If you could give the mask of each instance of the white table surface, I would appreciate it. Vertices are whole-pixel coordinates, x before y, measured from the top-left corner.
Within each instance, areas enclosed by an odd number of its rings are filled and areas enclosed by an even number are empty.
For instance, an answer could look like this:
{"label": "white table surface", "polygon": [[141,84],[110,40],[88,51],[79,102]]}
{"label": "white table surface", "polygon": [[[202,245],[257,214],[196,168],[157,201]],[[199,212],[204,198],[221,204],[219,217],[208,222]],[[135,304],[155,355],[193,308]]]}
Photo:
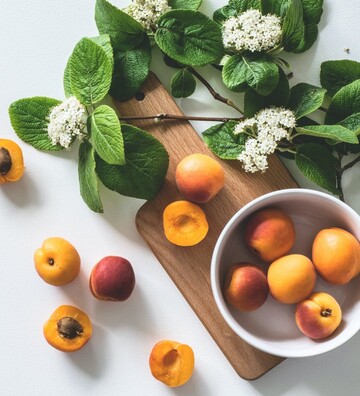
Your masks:
{"label": "white table surface", "polygon": [[[137,232],[134,221],[136,213],[143,201],[122,197],[101,187],[105,211],[103,215],[92,213],[80,198],[77,176],[77,150],[53,154],[40,152],[19,140],[12,130],[7,112],[10,103],[20,98],[41,95],[63,99],[62,76],[67,59],[78,40],[84,36],[98,35],[94,19],[94,0],[2,0],[0,16],[1,57],[0,65],[0,136],[19,142],[25,155],[26,173],[20,182],[0,186],[0,262],[2,283],[0,289],[0,395],[17,395],[115,395],[154,396],[177,395],[195,396],[270,395],[333,395],[354,396],[360,393],[360,333],[334,351],[316,357],[288,359],[256,381],[248,382],[238,376]],[[318,85],[320,62],[330,59],[360,59],[359,28],[360,7],[359,0],[325,1],[325,10],[320,26],[320,36],[316,44],[305,54],[288,57],[294,65],[294,82],[304,81]],[[94,324],[93,338],[85,348],[73,354],[62,353],[50,347],[43,338],[42,325],[55,308],[62,304],[77,305],[88,313]],[[75,245],[82,258],[81,276],[70,285],[60,288],[47,285],[36,274],[33,263],[33,253],[46,237],[63,236]],[[95,300],[88,291],[88,276],[93,265],[105,255],[121,255],[132,261],[138,283],[132,297],[126,303],[106,303]],[[148,359],[152,346],[161,339],[173,339],[192,345],[196,359],[196,369],[190,381],[182,387],[172,389],[155,380],[149,372]],[[187,115],[234,115],[226,106],[213,100],[200,85],[192,98],[177,101]],[[360,213],[359,163],[344,179],[344,190],[349,204]],[[164,65],[158,52],[153,62],[153,67],[167,88],[172,71]],[[206,67],[203,72],[221,93],[229,95],[211,69]],[[203,11],[209,15],[225,1],[204,0]],[[289,164],[290,169],[302,187],[317,188],[306,180]],[[128,1],[113,0],[113,4],[123,8]],[[194,123],[199,133],[209,125]],[[348,46],[350,53],[343,51]]]}

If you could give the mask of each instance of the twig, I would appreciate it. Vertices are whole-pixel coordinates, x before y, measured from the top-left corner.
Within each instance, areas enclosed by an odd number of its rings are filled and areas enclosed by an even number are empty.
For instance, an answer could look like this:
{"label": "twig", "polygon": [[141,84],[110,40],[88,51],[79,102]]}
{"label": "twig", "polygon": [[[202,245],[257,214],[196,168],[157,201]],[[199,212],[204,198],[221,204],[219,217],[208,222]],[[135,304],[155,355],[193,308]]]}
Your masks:
{"label": "twig", "polygon": [[341,173],[342,173],[348,169],[349,169],[357,163],[360,162],[360,155],[357,157],[352,161],[347,164],[341,168]]}
{"label": "twig", "polygon": [[243,111],[236,106],[230,99],[224,97],[214,90],[214,89],[204,77],[197,72],[194,68],[190,67],[187,67],[188,71],[196,77],[208,90],[215,100],[217,100],[235,109],[241,113],[243,115]]}
{"label": "twig", "polygon": [[338,153],[338,166],[337,166],[335,171],[336,175],[336,185],[339,191],[338,195],[340,200],[344,202],[345,202],[345,199],[342,187],[342,170],[341,163],[343,155],[340,153]]}
{"label": "twig", "polygon": [[152,119],[156,122],[163,120],[178,120],[201,121],[217,121],[221,122],[236,121],[240,121],[244,119],[244,116],[235,118],[229,117],[213,117],[195,116],[177,115],[165,113],[161,113],[156,115],[140,116],[119,116],[120,121],[148,120]]}

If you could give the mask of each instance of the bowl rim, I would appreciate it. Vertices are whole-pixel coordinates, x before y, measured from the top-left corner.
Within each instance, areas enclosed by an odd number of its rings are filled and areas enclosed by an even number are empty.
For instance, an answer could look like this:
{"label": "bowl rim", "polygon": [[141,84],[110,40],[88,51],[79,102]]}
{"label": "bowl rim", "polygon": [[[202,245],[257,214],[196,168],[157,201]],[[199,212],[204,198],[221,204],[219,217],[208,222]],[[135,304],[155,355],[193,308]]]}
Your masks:
{"label": "bowl rim", "polygon": [[230,219],[226,224],[219,236],[214,247],[210,267],[210,277],[212,293],[216,304],[224,320],[235,333],[246,342],[260,351],[285,358],[304,357],[319,355],[334,349],[343,344],[355,335],[360,329],[360,322],[358,328],[354,326],[347,331],[342,337],[336,337],[331,339],[331,343],[316,344],[316,348],[301,348],[297,351],[290,351],[286,353],[275,345],[267,347],[258,344],[256,337],[242,328],[229,311],[226,303],[222,296],[222,290],[218,276],[220,263],[218,257],[222,250],[224,239],[237,225],[237,219],[250,208],[270,198],[283,195],[297,195],[301,194],[311,196],[316,196],[328,200],[342,208],[349,216],[354,217],[356,222],[360,224],[360,215],[352,208],[347,204],[335,197],[327,193],[315,190],[304,188],[291,188],[278,190],[264,194],[252,200],[239,209]]}

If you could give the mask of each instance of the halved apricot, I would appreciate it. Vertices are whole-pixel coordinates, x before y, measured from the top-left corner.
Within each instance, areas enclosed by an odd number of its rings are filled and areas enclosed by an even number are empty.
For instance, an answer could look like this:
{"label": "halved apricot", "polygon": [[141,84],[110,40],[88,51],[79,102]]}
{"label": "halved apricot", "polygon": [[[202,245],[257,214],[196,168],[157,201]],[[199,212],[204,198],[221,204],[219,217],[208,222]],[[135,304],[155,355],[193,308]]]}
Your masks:
{"label": "halved apricot", "polygon": [[0,139],[0,184],[8,182],[14,182],[19,180],[23,176],[24,170],[24,163],[22,151],[19,145],[13,141],[8,139]]}
{"label": "halved apricot", "polygon": [[182,200],[173,202],[166,207],[163,213],[163,225],[166,238],[175,245],[182,246],[192,246],[197,244],[203,240],[207,234],[209,227],[205,213],[199,206],[188,201]]}

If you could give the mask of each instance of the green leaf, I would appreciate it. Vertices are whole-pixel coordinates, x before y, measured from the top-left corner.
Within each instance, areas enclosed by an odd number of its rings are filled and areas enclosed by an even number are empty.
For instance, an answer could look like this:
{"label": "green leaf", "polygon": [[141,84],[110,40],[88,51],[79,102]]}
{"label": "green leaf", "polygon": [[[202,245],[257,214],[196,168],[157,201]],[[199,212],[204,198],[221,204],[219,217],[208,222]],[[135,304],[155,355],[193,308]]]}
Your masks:
{"label": "green leaf", "polygon": [[80,188],[80,193],[84,201],[91,210],[98,213],[103,213],[103,206],[99,195],[98,186],[98,181],[97,176],[95,171],[96,165],[95,161],[94,150],[90,143],[86,140],[80,143],[79,150],[79,154],[78,173]]}
{"label": "green leaf", "polygon": [[70,58],[70,85],[73,92],[77,99],[84,105],[90,105],[101,101],[109,92],[112,76],[112,65],[107,54],[104,49],[88,38],[83,38],[76,46]]}
{"label": "green leaf", "polygon": [[296,165],[305,176],[314,183],[336,195],[339,192],[336,185],[336,172],[337,160],[325,147],[319,144],[311,143],[305,143],[298,146],[295,158]]}
{"label": "green leaf", "polygon": [[234,91],[243,92],[249,87],[253,89],[261,95],[268,95],[275,89],[278,84],[279,78],[279,67],[274,63],[270,57],[265,54],[237,54],[230,57],[226,62],[222,71],[222,77],[225,85],[230,89]]}
{"label": "green leaf", "polygon": [[342,88],[356,80],[360,79],[360,63],[355,61],[349,60],[337,60],[333,61],[326,61],[321,64],[320,78],[321,84],[327,90],[329,95],[333,96]]}
{"label": "green leaf", "polygon": [[155,41],[164,53],[174,60],[189,66],[203,66],[207,64],[219,62],[223,55],[222,35],[220,27],[213,21],[199,11],[185,10],[172,10],[162,15],[158,21],[158,28],[155,34]]}
{"label": "green leaf", "polygon": [[147,78],[149,73],[151,60],[151,51],[149,39],[147,37],[140,46],[134,49],[121,51],[115,54],[115,62],[113,78],[110,90],[110,95],[114,98],[120,101],[126,101],[129,99],[140,89]]}
{"label": "green leaf", "polygon": [[90,40],[91,40],[101,47],[105,52],[109,59],[112,65],[114,64],[114,57],[113,50],[110,37],[108,34],[101,34],[101,35],[94,37],[90,38]]}
{"label": "green leaf", "polygon": [[287,107],[293,110],[297,119],[298,119],[315,111],[322,105],[326,93],[325,89],[318,87],[305,83],[300,83],[291,88],[289,101]]}
{"label": "green leaf", "polygon": [[360,133],[360,112],[351,115],[340,122],[339,124],[348,129],[352,131],[357,135],[359,135]]}
{"label": "green leaf", "polygon": [[196,10],[201,6],[202,2],[202,0],[169,0],[168,2],[169,6],[173,9],[185,9]]}
{"label": "green leaf", "polygon": [[9,108],[9,113],[11,124],[18,137],[25,142],[30,144],[34,147],[41,150],[57,151],[63,149],[63,147],[59,145],[53,145],[49,139],[47,130],[49,121],[49,115],[52,108],[60,104],[61,102],[55,99],[44,97],[33,97],[29,98],[21,99],[12,103]]}
{"label": "green leaf", "polygon": [[185,68],[180,70],[173,75],[171,82],[171,93],[173,97],[178,98],[185,98],[192,95],[195,90],[196,86],[196,81],[192,74]]}
{"label": "green leaf", "polygon": [[211,127],[202,133],[204,141],[211,151],[219,157],[223,159],[237,159],[238,155],[243,151],[246,138],[245,134],[235,134],[234,129],[237,123],[236,121],[228,121],[227,123],[223,123],[215,125]]}
{"label": "green leaf", "polygon": [[360,80],[356,80],[342,88],[335,94],[329,106],[325,119],[325,123],[330,124],[335,124],[343,120],[352,114],[360,112]]}
{"label": "green leaf", "polygon": [[301,44],[304,39],[304,33],[303,10],[301,0],[289,0],[286,2],[287,8],[283,21],[282,28],[282,43],[284,48],[286,52],[291,52],[297,49]]}
{"label": "green leaf", "polygon": [[235,16],[251,8],[260,10],[260,0],[230,0],[227,5],[219,9],[214,12],[213,17],[214,21],[220,24],[222,24],[224,21],[232,16]]}
{"label": "green leaf", "polygon": [[273,106],[284,106],[287,104],[290,93],[289,81],[284,71],[279,67],[279,82],[277,86],[273,92],[269,95],[265,96],[260,95],[253,90],[246,90],[244,97],[244,115],[247,117],[253,117],[256,113],[262,109],[267,108]]}
{"label": "green leaf", "polygon": [[63,78],[63,82],[64,92],[66,97],[74,96],[71,85],[70,79],[70,75],[71,59],[69,58],[65,68]]}
{"label": "green leaf", "polygon": [[121,129],[120,122],[116,113],[112,108],[106,105],[101,105],[92,113],[89,119],[91,130],[91,140],[94,148],[99,156],[108,163],[114,165],[121,165],[125,164],[124,144]]}
{"label": "green leaf", "polygon": [[337,142],[357,143],[358,141],[355,133],[352,131],[346,128],[341,125],[310,125],[312,126],[300,127],[295,127],[298,134],[313,136],[323,138],[331,139]]}
{"label": "green leaf", "polygon": [[136,48],[142,45],[146,35],[146,31],[141,24],[123,11],[114,6],[105,0],[97,0],[95,7],[95,19],[98,30],[102,34],[107,34],[110,36],[112,45],[115,53],[122,51]]}
{"label": "green leaf", "polygon": [[126,164],[121,166],[113,165],[108,164],[99,157],[96,157],[97,166],[96,169],[98,176],[104,185],[109,189],[124,195],[148,200],[153,198],[162,186],[168,169],[169,157],[163,145],[156,139],[146,132],[125,123],[122,127],[125,149]]}

